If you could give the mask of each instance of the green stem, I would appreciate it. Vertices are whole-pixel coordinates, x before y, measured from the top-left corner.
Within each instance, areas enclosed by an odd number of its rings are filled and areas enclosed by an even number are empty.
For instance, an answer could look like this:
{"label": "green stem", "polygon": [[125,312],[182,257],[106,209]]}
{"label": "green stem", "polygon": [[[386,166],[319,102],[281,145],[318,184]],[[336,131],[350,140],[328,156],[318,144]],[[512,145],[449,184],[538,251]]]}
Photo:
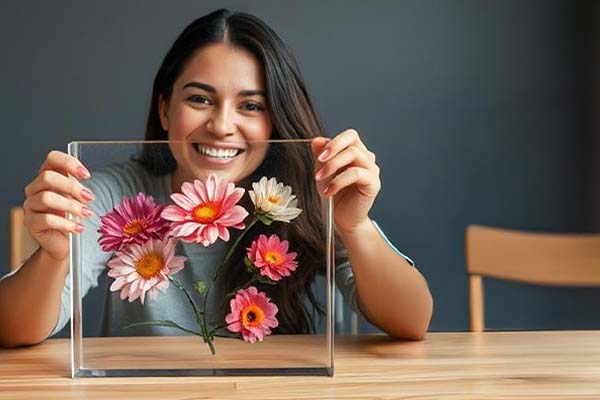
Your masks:
{"label": "green stem", "polygon": [[183,285],[176,279],[171,276],[169,276],[169,280],[179,289],[183,291],[185,295],[192,307],[194,311],[196,316],[197,322],[200,322],[201,316],[204,314],[200,312],[194,302],[190,295]]}
{"label": "green stem", "polygon": [[207,342],[212,354],[213,355],[217,354],[216,353],[212,339],[208,338],[208,342]]}
{"label": "green stem", "polygon": [[124,327],[123,329],[127,329],[138,326],[154,326],[169,327],[178,329],[183,331],[189,333],[199,336],[203,336],[202,334],[183,327],[172,321],[168,320],[154,320],[152,321],[148,321],[136,323],[131,324]]}
{"label": "green stem", "polygon": [[[211,346],[211,351],[213,350],[212,343],[212,341],[208,333],[208,330],[206,322],[206,311],[209,288],[207,288],[205,294],[203,308],[203,313],[204,317],[202,320],[202,326],[201,328],[203,332],[206,336],[207,341],[208,339],[209,346]],[[213,353],[214,355],[214,350]]]}
{"label": "green stem", "polygon": [[216,331],[222,328],[225,328],[225,325],[219,325],[215,326],[209,333],[209,336],[213,336]]}
{"label": "green stem", "polygon": [[220,274],[231,257],[234,251],[237,247],[245,235],[252,227],[259,220],[255,217],[250,224],[246,228],[238,237],[234,243],[229,250],[224,259],[213,276],[213,281],[215,281]]}
{"label": "green stem", "polygon": [[[205,300],[203,312],[199,311],[196,305],[191,297],[189,293],[185,288],[178,280],[171,276],[169,276],[169,280],[179,289],[183,291],[194,311],[198,325],[202,332],[202,336],[204,340],[208,344],[212,354],[214,355],[216,354],[214,346],[208,334],[208,330],[206,324],[206,296]],[[208,295],[208,288],[207,293]]]}

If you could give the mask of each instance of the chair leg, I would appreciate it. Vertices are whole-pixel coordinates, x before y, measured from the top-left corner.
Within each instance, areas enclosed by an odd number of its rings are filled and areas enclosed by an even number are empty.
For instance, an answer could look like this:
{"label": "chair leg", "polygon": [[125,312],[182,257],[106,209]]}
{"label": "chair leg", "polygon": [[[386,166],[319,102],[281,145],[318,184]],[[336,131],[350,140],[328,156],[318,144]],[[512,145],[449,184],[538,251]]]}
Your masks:
{"label": "chair leg", "polygon": [[472,332],[480,332],[484,331],[484,301],[482,277],[479,275],[469,275],[469,293],[470,315],[470,328]]}

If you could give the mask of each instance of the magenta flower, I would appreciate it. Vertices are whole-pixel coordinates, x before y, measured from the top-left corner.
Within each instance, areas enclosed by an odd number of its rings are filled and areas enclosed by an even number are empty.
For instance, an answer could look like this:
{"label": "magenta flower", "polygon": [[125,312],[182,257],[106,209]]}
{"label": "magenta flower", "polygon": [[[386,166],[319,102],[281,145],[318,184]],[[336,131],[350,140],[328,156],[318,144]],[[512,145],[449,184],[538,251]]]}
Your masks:
{"label": "magenta flower", "polygon": [[120,205],[116,206],[112,211],[101,217],[101,226],[97,233],[101,234],[98,242],[104,251],[111,251],[118,250],[131,243],[141,244],[152,238],[161,239],[168,230],[169,226],[168,222],[161,217],[165,205],[155,203],[153,197],[140,193],[134,198],[124,198]]}
{"label": "magenta flower", "polygon": [[276,328],[278,325],[278,321],[275,317],[278,311],[277,305],[270,302],[270,298],[266,297],[265,292],[258,292],[255,286],[250,286],[249,288],[238,290],[235,298],[230,301],[230,307],[231,313],[226,316],[227,329],[236,333],[241,333],[243,340],[252,343],[263,340],[264,336],[271,334],[271,328]]}
{"label": "magenta flower", "polygon": [[170,196],[176,204],[167,206],[162,213],[162,217],[169,221],[172,221],[170,234],[187,242],[193,242],[200,243],[204,246],[209,246],[219,238],[227,242],[230,237],[228,228],[244,229],[244,219],[248,216],[248,212],[241,206],[236,205],[245,193],[244,189],[235,187],[234,184],[211,174],[205,183],[195,179],[194,184],[187,182],[183,183],[181,187],[182,193],[175,193]]}
{"label": "magenta flower", "polygon": [[257,269],[261,275],[269,278],[274,281],[278,281],[286,276],[290,276],[291,272],[295,271],[298,265],[296,260],[297,252],[288,252],[289,242],[285,240],[281,241],[277,235],[273,234],[267,239],[266,235],[261,234],[258,239],[252,242],[251,247],[247,249],[247,257]]}
{"label": "magenta flower", "polygon": [[165,240],[151,239],[143,244],[133,243],[127,246],[121,251],[117,251],[115,256],[108,263],[109,271],[107,275],[115,279],[110,288],[111,292],[119,290],[121,300],[127,299],[131,302],[138,298],[144,303],[146,292],[154,299],[158,295],[159,290],[164,291],[169,287],[168,277],[182,270],[187,257],[174,256],[175,240],[170,238]]}

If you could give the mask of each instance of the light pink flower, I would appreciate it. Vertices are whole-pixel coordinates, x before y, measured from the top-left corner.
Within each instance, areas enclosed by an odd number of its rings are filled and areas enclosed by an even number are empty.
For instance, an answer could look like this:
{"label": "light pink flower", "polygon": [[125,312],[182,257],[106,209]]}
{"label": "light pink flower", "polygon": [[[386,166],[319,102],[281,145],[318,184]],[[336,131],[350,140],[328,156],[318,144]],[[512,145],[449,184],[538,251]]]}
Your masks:
{"label": "light pink flower", "polygon": [[251,286],[246,289],[241,289],[237,291],[236,297],[230,301],[230,307],[231,313],[226,316],[227,329],[233,332],[240,333],[245,341],[252,343],[263,340],[264,336],[271,334],[271,328],[276,328],[278,325],[278,321],[275,317],[278,311],[277,305],[270,302],[270,298],[266,297],[265,292],[258,292],[255,286]]}
{"label": "light pink flower", "polygon": [[236,188],[234,184],[211,174],[205,183],[195,179],[193,184],[189,182],[184,182],[181,187],[182,193],[175,193],[170,196],[176,204],[167,206],[163,212],[162,217],[172,222],[171,227],[171,234],[187,242],[193,242],[200,243],[205,246],[209,246],[219,238],[225,241],[229,240],[230,236],[227,228],[244,229],[245,226],[243,222],[249,213],[242,206],[236,205],[244,194],[245,190],[241,188]]}
{"label": "light pink flower", "polygon": [[101,226],[97,233],[101,234],[98,242],[104,251],[109,251],[120,250],[124,246],[131,243],[136,243],[141,244],[152,238],[162,238],[169,228],[169,223],[160,216],[164,209],[164,205],[155,203],[153,197],[140,193],[134,198],[124,198],[120,205],[116,206],[112,211],[101,217]]}
{"label": "light pink flower", "polygon": [[165,291],[169,286],[168,277],[182,270],[187,257],[174,256],[175,240],[171,238],[166,240],[152,239],[143,244],[133,243],[127,246],[121,251],[117,251],[115,256],[108,263],[109,271],[107,275],[115,279],[110,288],[111,292],[119,290],[121,300],[128,299],[130,303],[139,297],[143,305],[147,292],[154,300],[160,290]]}
{"label": "light pink flower", "polygon": [[274,281],[278,281],[286,276],[290,276],[291,272],[295,271],[298,265],[296,260],[297,252],[288,252],[289,242],[285,240],[281,241],[277,235],[273,234],[267,239],[266,235],[261,234],[258,239],[252,242],[251,247],[247,249],[247,254],[248,258],[257,269],[262,276],[266,276]]}

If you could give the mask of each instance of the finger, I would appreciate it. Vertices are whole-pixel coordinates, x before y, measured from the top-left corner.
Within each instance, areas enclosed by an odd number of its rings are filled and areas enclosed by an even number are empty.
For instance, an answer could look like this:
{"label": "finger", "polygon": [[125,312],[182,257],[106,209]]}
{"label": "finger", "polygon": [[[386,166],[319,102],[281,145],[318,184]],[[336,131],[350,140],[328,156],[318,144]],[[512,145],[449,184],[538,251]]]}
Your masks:
{"label": "finger", "polygon": [[40,169],[40,173],[47,170],[53,170],[63,174],[64,175],[72,175],[80,179],[88,179],[91,175],[87,169],[78,159],[63,152],[54,150],[49,153],[46,158]]}
{"label": "finger", "polygon": [[24,205],[25,210],[35,212],[68,213],[85,218],[89,218],[93,214],[90,208],[76,200],[67,198],[61,195],[51,191],[42,191],[31,197],[29,197],[25,200]]}
{"label": "finger", "polygon": [[56,230],[65,233],[73,232],[74,233],[81,233],[84,229],[83,225],[75,221],[49,213],[43,213],[31,212],[26,214],[24,220],[24,224],[34,237],[38,234],[48,230]]}
{"label": "finger", "polygon": [[45,170],[36,177],[36,179],[25,188],[25,193],[27,197],[31,197],[40,192],[45,191],[53,191],[78,200],[84,202],[88,202],[93,200],[94,196],[92,192],[81,184],[74,178],[67,177],[53,170]]}
{"label": "finger", "polygon": [[345,149],[323,164],[323,165],[316,173],[315,177],[318,181],[322,181],[333,175],[339,171],[341,171],[348,166],[355,166],[367,169],[374,169],[375,165],[366,154],[355,146],[350,146]]}
{"label": "finger", "polygon": [[324,189],[323,194],[327,196],[333,196],[343,189],[356,184],[359,192],[365,196],[374,198],[380,189],[380,183],[379,179],[374,179],[372,175],[366,169],[358,167],[350,167],[331,180],[328,186]]}
{"label": "finger", "polygon": [[343,150],[348,147],[354,144],[358,146],[362,150],[368,151],[360,139],[357,131],[353,129],[349,129],[339,134],[329,141],[322,150],[319,155],[318,160],[322,162],[325,162],[330,159]]}
{"label": "finger", "polygon": [[314,156],[316,160],[318,156],[322,151],[325,145],[331,140],[330,138],[322,137],[315,137],[311,142],[311,149]]}

